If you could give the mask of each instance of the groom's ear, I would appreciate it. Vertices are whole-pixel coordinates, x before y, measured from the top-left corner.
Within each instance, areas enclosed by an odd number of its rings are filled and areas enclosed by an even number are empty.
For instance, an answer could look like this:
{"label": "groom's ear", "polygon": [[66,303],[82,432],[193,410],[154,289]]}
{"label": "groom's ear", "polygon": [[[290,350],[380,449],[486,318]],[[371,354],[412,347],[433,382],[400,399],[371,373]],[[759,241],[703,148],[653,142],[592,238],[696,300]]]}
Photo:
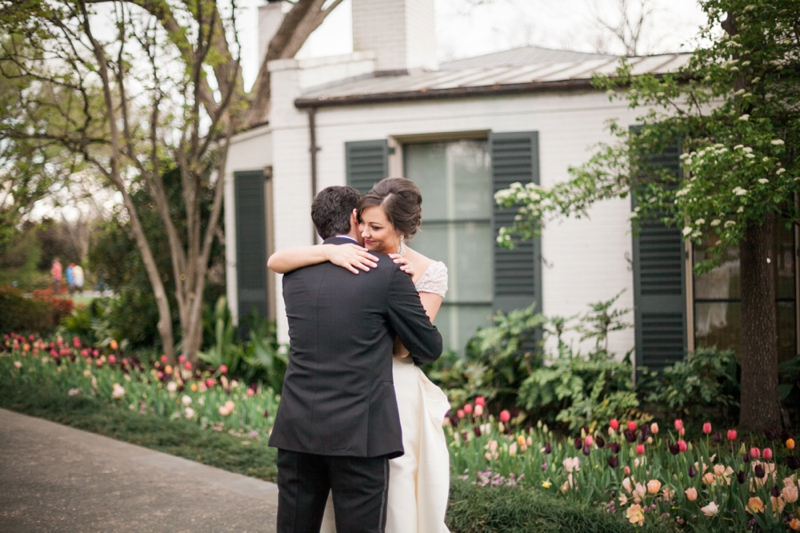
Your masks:
{"label": "groom's ear", "polygon": [[353,209],[352,213],[351,214],[351,222],[350,220],[351,225],[351,229],[357,229],[359,224],[358,218],[358,214],[357,209]]}

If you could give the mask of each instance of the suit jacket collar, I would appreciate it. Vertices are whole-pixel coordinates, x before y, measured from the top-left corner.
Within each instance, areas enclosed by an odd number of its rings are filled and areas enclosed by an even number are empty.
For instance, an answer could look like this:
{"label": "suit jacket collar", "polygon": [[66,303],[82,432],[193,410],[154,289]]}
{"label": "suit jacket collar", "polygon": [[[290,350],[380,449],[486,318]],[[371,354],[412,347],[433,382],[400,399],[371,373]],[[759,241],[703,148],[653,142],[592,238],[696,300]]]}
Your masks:
{"label": "suit jacket collar", "polygon": [[348,237],[340,237],[332,237],[324,240],[322,244],[359,244],[355,240]]}

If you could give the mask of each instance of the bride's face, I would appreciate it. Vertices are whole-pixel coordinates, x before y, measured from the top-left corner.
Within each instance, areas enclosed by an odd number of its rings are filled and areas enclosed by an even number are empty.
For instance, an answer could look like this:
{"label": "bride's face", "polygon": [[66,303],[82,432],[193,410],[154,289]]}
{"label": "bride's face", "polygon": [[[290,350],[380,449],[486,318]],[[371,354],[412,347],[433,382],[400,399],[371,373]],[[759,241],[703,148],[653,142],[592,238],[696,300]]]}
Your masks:
{"label": "bride's face", "polygon": [[401,233],[395,230],[389,221],[383,208],[379,206],[366,208],[361,215],[361,221],[359,227],[364,241],[364,245],[368,250],[379,253],[395,253],[399,247]]}

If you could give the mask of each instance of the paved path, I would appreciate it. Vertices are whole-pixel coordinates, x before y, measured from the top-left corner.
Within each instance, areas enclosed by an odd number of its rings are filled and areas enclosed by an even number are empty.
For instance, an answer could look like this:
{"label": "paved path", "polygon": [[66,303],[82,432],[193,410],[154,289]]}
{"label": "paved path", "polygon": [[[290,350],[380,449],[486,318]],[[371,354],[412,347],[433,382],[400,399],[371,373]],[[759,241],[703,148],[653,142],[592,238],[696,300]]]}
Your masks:
{"label": "paved path", "polygon": [[73,532],[274,532],[277,507],[277,488],[274,484],[251,478],[50,422],[0,409],[0,532]]}

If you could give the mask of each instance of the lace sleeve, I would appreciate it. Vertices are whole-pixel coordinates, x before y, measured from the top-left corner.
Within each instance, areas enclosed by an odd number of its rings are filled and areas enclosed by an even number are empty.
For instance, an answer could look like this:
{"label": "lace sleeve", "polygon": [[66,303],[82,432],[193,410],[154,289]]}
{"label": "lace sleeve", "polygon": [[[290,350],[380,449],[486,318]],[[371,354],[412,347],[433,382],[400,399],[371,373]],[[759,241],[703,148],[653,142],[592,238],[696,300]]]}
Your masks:
{"label": "lace sleeve", "polygon": [[436,294],[444,298],[448,288],[448,273],[447,268],[443,262],[433,262],[426,270],[415,285],[418,292],[423,292]]}

